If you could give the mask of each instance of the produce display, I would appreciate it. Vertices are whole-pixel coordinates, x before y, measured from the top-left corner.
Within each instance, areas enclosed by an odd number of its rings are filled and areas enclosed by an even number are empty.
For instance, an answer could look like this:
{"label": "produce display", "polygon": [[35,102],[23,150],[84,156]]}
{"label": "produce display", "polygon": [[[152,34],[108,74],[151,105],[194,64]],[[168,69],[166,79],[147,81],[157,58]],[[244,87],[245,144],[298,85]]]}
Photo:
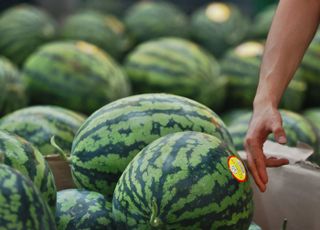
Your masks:
{"label": "produce display", "polygon": [[71,189],[66,190],[62,190],[57,193],[57,201],[56,218],[57,228],[60,230],[75,230],[73,229],[82,230],[88,229],[103,230],[112,230],[113,229],[112,207],[111,203],[106,200],[104,196],[96,192],[89,191],[83,190]]}
{"label": "produce display", "polygon": [[105,106],[91,115],[80,128],[74,139],[70,158],[72,173],[75,182],[78,187],[100,192],[105,195],[112,195],[116,184],[122,173],[130,162],[139,151],[147,145],[158,138],[167,134],[177,132],[190,130],[208,133],[218,137],[223,140],[228,144],[232,145],[232,141],[226,127],[219,117],[212,111],[208,108],[194,101],[181,97],[165,94],[144,94],[121,99]]}
{"label": "produce display", "polygon": [[140,152],[130,163],[117,183],[113,199],[113,213],[116,224],[119,229],[149,229],[153,228],[180,229],[232,229],[247,230],[251,222],[253,212],[252,191],[249,181],[245,179],[246,171],[242,162],[238,165],[243,167],[242,176],[245,181],[239,182],[230,171],[227,164],[231,158],[239,159],[236,153],[218,138],[206,134],[189,131],[167,135],[154,141]]}
{"label": "produce display", "polygon": [[[253,101],[257,88],[261,63],[268,32],[277,6],[274,2],[255,15],[252,8],[260,1],[232,1],[233,3],[195,1],[117,0],[49,1],[30,1],[34,5],[14,5],[16,1],[4,1],[0,3],[0,230],[132,230],[179,229],[202,230],[269,230],[259,218],[270,219],[259,202],[253,202],[258,196],[246,162],[236,153],[242,149],[252,114]],[[298,168],[317,174],[320,163],[320,31],[313,40],[286,91],[279,106],[287,139],[287,145],[294,147],[303,142],[314,149],[314,154],[303,162],[281,168],[278,172],[286,172]],[[288,230],[296,220],[288,216],[276,216],[275,222],[283,221],[289,219]],[[284,182],[274,173],[269,177],[269,181]],[[296,195],[297,191],[283,182]],[[281,210],[290,209],[281,203]],[[269,140],[274,140],[271,134]]]}
{"label": "produce display", "polygon": [[99,48],[91,44],[81,41],[74,42],[54,42],[43,46],[36,52],[29,57],[23,68],[23,75],[24,79],[27,83],[27,88],[33,103],[38,104],[54,104],[85,113],[90,113],[102,106],[111,101],[128,95],[130,91],[130,86],[126,76],[115,61]]}
{"label": "produce display", "polygon": [[45,155],[49,155],[56,152],[55,148],[50,143],[51,136],[55,136],[56,143],[63,149],[70,152],[73,139],[77,131],[84,121],[86,117],[70,110],[55,106],[33,106],[18,110],[1,118],[0,119],[0,130],[4,130],[22,137],[29,141],[41,151]]}
{"label": "produce display", "polygon": [[26,106],[27,102],[27,97],[25,91],[25,85],[22,81],[22,79],[19,71],[7,58],[0,56],[0,116],[20,108]]}
{"label": "produce display", "polygon": [[86,41],[95,45],[103,49],[114,58],[119,58],[126,48],[128,40],[127,42],[124,29],[125,28],[121,21],[111,15],[105,15],[95,12],[88,11],[90,12],[84,12],[69,16],[65,21],[62,29],[61,36],[63,39],[72,40],[81,40]]}
{"label": "produce display", "polygon": [[176,38],[162,38],[144,43],[136,47],[128,56],[125,63],[125,69],[133,85],[133,89],[135,93],[171,93],[191,98],[215,109],[219,109],[223,105],[225,94],[226,79],[219,76],[220,74],[220,66],[213,56],[210,55],[198,45],[187,40]]}
{"label": "produce display", "polygon": [[186,37],[188,36],[188,20],[185,14],[179,9],[170,3],[166,2],[140,1],[131,7],[127,12],[124,20],[130,36],[133,38],[136,43],[138,43],[155,38],[167,36]]}
{"label": "produce display", "polygon": [[30,5],[19,5],[8,9],[0,15],[0,54],[7,57],[17,65],[22,65],[28,56],[35,51],[37,47],[51,40],[55,37],[56,29],[54,20],[46,13],[42,10],[38,8],[34,7]]}
{"label": "produce display", "polygon": [[229,4],[214,2],[205,7],[198,10],[193,13],[191,20],[191,30],[192,38],[197,42],[204,47],[216,57],[221,57],[228,48],[236,45],[243,41],[247,35],[249,28],[249,21],[246,17],[236,6]]}

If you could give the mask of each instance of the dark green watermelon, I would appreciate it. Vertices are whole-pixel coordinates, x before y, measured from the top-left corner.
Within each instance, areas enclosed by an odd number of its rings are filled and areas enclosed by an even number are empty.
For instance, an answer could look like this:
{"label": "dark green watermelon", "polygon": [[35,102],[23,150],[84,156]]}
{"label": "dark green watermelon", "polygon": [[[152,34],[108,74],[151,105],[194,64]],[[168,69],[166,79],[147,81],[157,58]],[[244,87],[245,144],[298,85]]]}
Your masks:
{"label": "dark green watermelon", "polygon": [[0,56],[0,116],[1,116],[12,111],[20,108],[26,106],[28,100],[25,91],[25,85],[22,80],[20,73],[16,66],[13,65],[7,58]]}
{"label": "dark green watermelon", "polygon": [[126,96],[130,93],[130,87],[126,76],[116,62],[98,47],[82,41],[76,42],[55,42],[43,46],[28,59],[23,70],[23,76],[27,83],[27,87],[34,104],[53,104],[89,114],[107,103],[119,98]]}
{"label": "dark green watermelon", "polygon": [[17,136],[11,135],[6,132],[0,131],[0,162],[9,166],[15,169],[25,176],[29,178],[39,190],[41,194],[43,199],[49,206],[53,210],[55,209],[56,201],[56,188],[54,178],[48,164],[39,151],[27,141]]}
{"label": "dark green watermelon", "polygon": [[162,38],[144,43],[137,47],[129,54],[125,63],[125,68],[129,77],[132,81],[133,87],[135,93],[170,93],[190,98],[211,107],[216,110],[220,108],[223,104],[225,96],[226,79],[219,76],[220,74],[220,67],[215,58],[204,51],[201,47],[194,43],[184,39],[176,38]]}
{"label": "dark green watermelon", "polygon": [[272,4],[267,7],[262,11],[257,14],[253,20],[252,26],[250,30],[250,37],[256,39],[266,39],[270,28],[272,23],[273,17],[275,13],[277,6],[277,4]]}
{"label": "dark green watermelon", "polygon": [[90,116],[80,128],[73,142],[71,157],[71,168],[74,181],[78,187],[93,191],[97,191],[105,195],[112,195],[117,181],[128,164],[140,150],[153,141],[166,134],[189,130],[209,133],[222,139],[226,142],[232,144],[231,138],[222,120],[210,109],[194,101],[181,97],[165,94],[145,94],[124,98],[109,104],[103,107]]}
{"label": "dark green watermelon", "polygon": [[[228,78],[228,86],[227,103],[228,107],[234,108],[238,107],[251,108],[259,81],[259,76],[260,66],[264,49],[264,44],[256,41],[248,41],[229,51],[222,60],[222,74]],[[282,99],[280,106],[285,109],[297,111],[302,107],[306,91],[306,85],[302,78],[302,72],[298,71],[294,78],[290,83]]]}
{"label": "dark green watermelon", "polygon": [[55,34],[55,24],[52,18],[48,15],[42,10],[33,6],[29,5],[19,5],[8,9],[1,14],[0,19],[0,53],[5,56],[18,65],[22,65],[28,56],[35,51],[37,47],[54,38]]}
{"label": "dark green watermelon", "polygon": [[[249,181],[240,182],[234,178],[229,168],[228,158],[235,157],[240,161],[237,154],[221,140],[208,134],[187,131],[168,135],[158,139],[143,149],[130,163],[117,183],[113,199],[113,213],[116,224],[119,229],[184,229],[247,230],[251,222],[253,211],[252,191]],[[248,175],[243,163],[241,163],[244,174]]]}
{"label": "dark green watermelon", "polygon": [[106,200],[104,196],[99,193],[95,192],[82,190],[71,189],[59,191],[57,194],[56,221],[58,230],[88,230],[86,229],[95,230],[110,230],[114,229],[113,224],[112,211],[112,207],[111,203]]}
{"label": "dark green watermelon", "polygon": [[28,230],[55,230],[56,227],[54,219],[46,203],[42,200],[38,190],[32,183],[30,180],[23,176],[17,171],[6,165],[0,164],[0,228],[6,230],[15,230],[19,229]]}
{"label": "dark green watermelon", "polygon": [[[317,151],[318,147],[318,143],[316,134],[311,125],[303,116],[297,113],[290,111],[284,110],[280,110],[283,122],[283,126],[286,133],[287,141],[287,145],[295,147],[299,142],[303,142],[311,146]],[[244,140],[252,114],[253,113],[249,112],[248,113],[240,116],[232,122],[229,126],[229,131],[233,139],[233,141],[237,150],[243,150],[243,146]],[[273,140],[273,136],[271,134],[269,139]]]}
{"label": "dark green watermelon", "polygon": [[121,21],[111,15],[105,15],[95,12],[82,12],[70,16],[66,19],[62,28],[61,35],[62,39],[77,40],[81,40],[86,41],[95,45],[103,49],[114,58],[119,58],[126,48],[127,42],[125,35],[125,28]]}
{"label": "dark green watermelon", "polygon": [[0,119],[0,130],[5,130],[11,133],[13,133],[24,138],[36,146],[44,155],[48,155],[56,153],[56,149],[50,144],[50,138],[55,135],[55,139],[58,145],[67,152],[70,152],[73,139],[77,131],[84,121],[86,117],[70,110],[55,106],[33,106],[18,110]]}
{"label": "dark green watermelon", "polygon": [[223,121],[227,126],[233,122],[233,120],[237,119],[240,116],[246,114],[251,111],[248,109],[234,109],[229,111],[228,111],[222,114],[221,118]]}
{"label": "dark green watermelon", "polygon": [[243,41],[246,36],[248,32],[249,26],[249,22],[245,15],[234,5],[222,3],[214,2],[203,8],[201,8],[193,13],[191,21],[191,34],[193,39],[207,50],[211,52],[215,57],[221,57],[229,48],[238,44]]}
{"label": "dark green watermelon", "polygon": [[122,16],[125,12],[126,9],[132,4],[132,0],[123,0],[119,1],[115,0],[80,0],[79,8],[83,10],[93,10],[98,11],[105,14],[113,14],[118,16]]}
{"label": "dark green watermelon", "polygon": [[124,21],[128,30],[129,35],[138,43],[148,40],[156,38],[168,36],[183,37],[188,37],[188,21],[186,15],[179,9],[174,5],[170,3],[166,2],[140,1],[131,7],[127,12]]}
{"label": "dark green watermelon", "polygon": [[311,108],[309,109],[308,109],[303,112],[303,116],[310,122],[314,129],[317,135],[318,145],[318,146],[317,150],[314,155],[310,157],[310,161],[311,161],[320,165],[320,126],[320,108]]}

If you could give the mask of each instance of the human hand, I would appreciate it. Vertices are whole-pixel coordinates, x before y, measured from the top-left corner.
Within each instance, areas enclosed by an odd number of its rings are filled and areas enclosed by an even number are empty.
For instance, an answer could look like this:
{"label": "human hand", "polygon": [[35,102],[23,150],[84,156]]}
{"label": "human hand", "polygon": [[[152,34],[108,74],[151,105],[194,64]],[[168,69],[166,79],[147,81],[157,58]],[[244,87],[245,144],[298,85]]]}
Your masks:
{"label": "human hand", "polygon": [[267,138],[270,133],[274,133],[274,138],[278,143],[282,144],[286,144],[286,137],[285,132],[282,125],[282,119],[280,114],[278,110],[271,106],[261,105],[254,109],[254,110],[247,133],[244,146],[247,154],[248,166],[256,184],[261,192],[264,192],[266,189],[266,185],[268,181],[268,177],[266,167],[279,167],[285,165],[289,163],[288,159],[282,158],[279,159],[274,157],[267,158],[264,154],[262,149],[263,145]]}

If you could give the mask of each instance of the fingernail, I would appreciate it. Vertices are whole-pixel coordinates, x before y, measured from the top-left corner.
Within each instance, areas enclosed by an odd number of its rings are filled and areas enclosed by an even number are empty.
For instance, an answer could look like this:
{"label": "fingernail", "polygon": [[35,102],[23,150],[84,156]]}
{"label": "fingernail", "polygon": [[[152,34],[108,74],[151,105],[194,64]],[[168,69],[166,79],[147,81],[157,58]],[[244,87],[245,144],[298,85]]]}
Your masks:
{"label": "fingernail", "polygon": [[282,143],[286,143],[286,138],[287,137],[281,136],[278,138],[278,142]]}

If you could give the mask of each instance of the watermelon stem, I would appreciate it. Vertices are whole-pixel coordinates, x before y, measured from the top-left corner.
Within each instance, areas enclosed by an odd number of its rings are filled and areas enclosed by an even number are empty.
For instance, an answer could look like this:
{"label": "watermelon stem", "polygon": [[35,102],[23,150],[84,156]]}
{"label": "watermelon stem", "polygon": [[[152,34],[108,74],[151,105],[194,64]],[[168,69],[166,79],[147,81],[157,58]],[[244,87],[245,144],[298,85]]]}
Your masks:
{"label": "watermelon stem", "polygon": [[152,213],[150,219],[150,225],[155,228],[158,228],[162,226],[163,224],[161,220],[158,216],[158,206],[155,198],[153,198],[152,203]]}
{"label": "watermelon stem", "polygon": [[285,218],[282,225],[282,230],[286,230],[287,226],[287,218]]}
{"label": "watermelon stem", "polygon": [[55,136],[52,136],[50,140],[51,145],[57,150],[61,158],[62,158],[66,161],[68,162],[70,161],[69,158],[64,150],[57,144],[55,140]]}

